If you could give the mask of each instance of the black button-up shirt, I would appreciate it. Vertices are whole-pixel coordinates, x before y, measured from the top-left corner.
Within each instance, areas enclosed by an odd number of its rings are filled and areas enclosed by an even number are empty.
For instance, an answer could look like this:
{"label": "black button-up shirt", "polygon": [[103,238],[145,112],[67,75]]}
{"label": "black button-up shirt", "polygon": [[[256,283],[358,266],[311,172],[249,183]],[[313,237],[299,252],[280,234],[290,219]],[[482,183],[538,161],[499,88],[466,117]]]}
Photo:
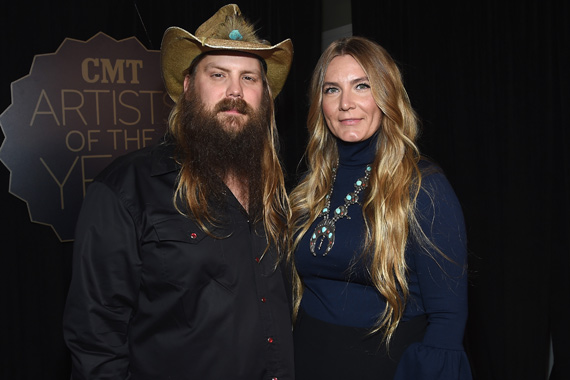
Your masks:
{"label": "black button-up shirt", "polygon": [[281,271],[275,268],[276,254],[272,249],[260,259],[267,243],[262,228],[252,226],[239,202],[228,192],[227,203],[224,207],[224,224],[214,232],[226,238],[218,239],[208,236],[192,220],[181,215],[173,206],[173,194],[178,168],[172,158],[172,149],[164,144],[123,156],[105,170],[89,187],[82,208],[76,231],[73,264],[73,274],[64,317],[64,334],[66,342],[72,353],[74,379],[272,379],[289,380],[293,378],[293,364],[290,309]]}

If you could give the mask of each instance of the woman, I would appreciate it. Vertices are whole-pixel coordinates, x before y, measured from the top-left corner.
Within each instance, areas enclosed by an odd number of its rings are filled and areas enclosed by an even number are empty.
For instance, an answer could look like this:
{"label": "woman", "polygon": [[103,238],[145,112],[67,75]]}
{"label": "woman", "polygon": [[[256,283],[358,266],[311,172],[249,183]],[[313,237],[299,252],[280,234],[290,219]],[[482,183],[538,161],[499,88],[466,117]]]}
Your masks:
{"label": "woman", "polygon": [[446,178],[436,166],[421,158],[416,145],[418,122],[405,91],[398,68],[388,53],[377,44],[360,36],[334,41],[323,53],[314,72],[310,86],[309,139],[306,154],[308,172],[290,195],[292,210],[292,249],[289,255],[293,270],[295,324],[294,328],[296,379],[396,379],[401,380],[454,379],[471,379],[470,367],[462,343],[467,314],[466,253],[464,223],[460,206]]}

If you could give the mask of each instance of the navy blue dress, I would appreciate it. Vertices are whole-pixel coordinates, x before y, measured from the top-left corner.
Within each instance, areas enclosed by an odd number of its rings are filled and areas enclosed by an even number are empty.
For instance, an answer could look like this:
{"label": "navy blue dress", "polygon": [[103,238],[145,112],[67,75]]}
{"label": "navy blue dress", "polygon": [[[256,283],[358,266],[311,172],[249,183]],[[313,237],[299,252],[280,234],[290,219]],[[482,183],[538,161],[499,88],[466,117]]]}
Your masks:
{"label": "navy blue dress", "polygon": [[[309,251],[309,239],[322,217],[317,218],[300,243],[295,254],[296,266],[304,285],[304,292],[301,304],[302,314],[294,331],[296,354],[297,379],[309,378],[304,368],[314,371],[311,376],[330,370],[329,378],[344,378],[350,373],[359,378],[410,380],[463,380],[472,379],[469,363],[462,345],[467,312],[466,236],[461,208],[453,190],[442,172],[426,161],[422,161],[420,166],[424,175],[421,189],[417,202],[418,217],[424,233],[450,260],[445,259],[437,252],[426,253],[411,237],[407,242],[406,261],[408,268],[408,284],[410,293],[401,323],[402,327],[421,319],[427,322],[421,334],[411,333],[397,339],[401,349],[390,350],[388,355],[379,348],[373,355],[385,355],[393,364],[391,370],[365,377],[366,369],[350,367],[351,365],[361,367],[368,364],[357,363],[343,354],[334,359],[341,347],[334,348],[335,337],[318,335],[317,328],[301,328],[307,317],[333,328],[345,327],[351,331],[368,331],[377,321],[385,307],[385,298],[374,288],[361,257],[364,227],[360,204],[351,205],[348,209],[350,219],[342,218],[336,222],[336,236],[333,249],[323,257],[326,240],[315,256]],[[365,167],[374,160],[376,136],[363,142],[349,143],[338,141],[339,165],[330,205],[332,210],[343,203],[344,196],[353,191],[356,180],[364,176]],[[325,357],[320,365],[314,355]],[[377,337],[376,344],[382,346],[381,338]],[[373,358],[371,362],[376,363],[384,359]],[[316,342],[327,342],[310,348]],[[344,363],[330,363],[345,359]],[[370,346],[363,351],[371,351]]]}

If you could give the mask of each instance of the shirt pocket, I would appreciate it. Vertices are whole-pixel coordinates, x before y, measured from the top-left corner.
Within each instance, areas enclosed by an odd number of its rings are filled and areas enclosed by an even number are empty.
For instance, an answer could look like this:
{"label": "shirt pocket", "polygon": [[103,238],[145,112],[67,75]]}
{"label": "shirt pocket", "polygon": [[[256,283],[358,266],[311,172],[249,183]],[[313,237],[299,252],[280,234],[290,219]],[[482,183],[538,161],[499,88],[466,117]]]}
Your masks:
{"label": "shirt pocket", "polygon": [[200,287],[211,280],[223,278],[227,265],[221,251],[221,245],[219,239],[214,238],[205,233],[191,220],[181,215],[179,215],[152,221],[156,240],[151,246],[149,252],[151,258],[151,265],[158,265],[154,268],[149,268],[150,272],[158,270],[162,280],[186,289]]}
{"label": "shirt pocket", "polygon": [[180,215],[179,217],[175,216],[156,221],[153,220],[153,225],[159,241],[163,242],[168,241],[174,241],[183,242],[191,244],[197,244],[204,239],[208,235],[204,232],[194,223],[184,216]]}

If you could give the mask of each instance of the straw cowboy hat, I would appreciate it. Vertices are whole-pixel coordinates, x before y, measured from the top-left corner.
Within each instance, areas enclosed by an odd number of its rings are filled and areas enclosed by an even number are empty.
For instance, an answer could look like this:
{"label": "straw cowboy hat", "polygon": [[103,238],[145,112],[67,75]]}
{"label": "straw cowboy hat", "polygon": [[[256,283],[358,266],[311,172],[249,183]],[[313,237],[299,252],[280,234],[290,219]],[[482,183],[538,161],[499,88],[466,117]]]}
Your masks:
{"label": "straw cowboy hat", "polygon": [[197,29],[194,35],[178,27],[171,27],[166,30],[161,45],[161,54],[162,76],[169,95],[175,103],[183,91],[185,72],[195,58],[204,53],[215,51],[238,51],[252,54],[262,59],[265,64],[268,83],[274,99],[282,89],[289,72],[293,54],[293,47],[291,39],[287,39],[280,43],[272,46],[266,41],[261,40],[256,36],[253,26],[244,19],[237,5],[230,4],[221,8]]}

